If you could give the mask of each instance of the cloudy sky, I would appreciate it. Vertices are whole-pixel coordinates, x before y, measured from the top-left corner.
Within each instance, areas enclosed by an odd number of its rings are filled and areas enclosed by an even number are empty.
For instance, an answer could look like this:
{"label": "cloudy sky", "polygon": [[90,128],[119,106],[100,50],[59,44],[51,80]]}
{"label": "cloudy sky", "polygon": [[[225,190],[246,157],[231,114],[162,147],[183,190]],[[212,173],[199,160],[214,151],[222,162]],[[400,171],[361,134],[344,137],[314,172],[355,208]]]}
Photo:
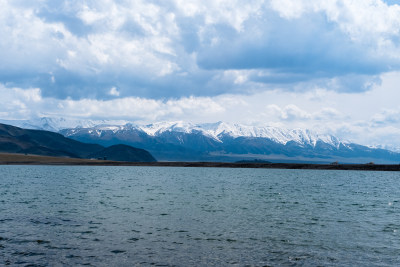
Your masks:
{"label": "cloudy sky", "polygon": [[139,123],[178,120],[197,123],[223,121],[255,125],[269,125],[290,128],[307,128],[322,132],[329,132],[349,140],[363,144],[400,147],[400,10],[399,1],[365,0],[168,0],[117,0],[0,0],[0,119],[29,119],[43,116],[88,119],[122,119]]}

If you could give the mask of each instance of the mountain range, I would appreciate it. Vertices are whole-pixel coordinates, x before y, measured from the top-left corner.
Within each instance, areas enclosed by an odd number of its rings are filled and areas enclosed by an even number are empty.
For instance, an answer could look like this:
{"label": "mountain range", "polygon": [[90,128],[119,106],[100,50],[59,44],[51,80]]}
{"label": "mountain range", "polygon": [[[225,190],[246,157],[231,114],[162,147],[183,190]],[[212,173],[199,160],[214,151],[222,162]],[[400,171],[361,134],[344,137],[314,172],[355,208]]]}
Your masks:
{"label": "mountain range", "polygon": [[64,136],[81,142],[98,144],[106,147],[118,144],[123,144],[147,150],[159,160],[166,161],[216,161],[263,160],[285,162],[301,162],[326,163],[336,161],[347,163],[363,163],[373,161],[377,163],[400,163],[400,153],[382,149],[369,147],[342,140],[332,135],[320,134],[304,129],[286,129],[267,126],[263,127],[249,126],[222,122],[212,123],[196,124],[181,122],[162,122],[144,125],[138,125],[123,121],[72,121],[60,118],[56,119],[50,118],[41,118],[34,121],[18,121],[19,124],[29,128],[44,129],[51,129],[58,132]]}
{"label": "mountain range", "polygon": [[275,127],[258,127],[224,123],[224,122],[200,124],[195,124],[179,122],[164,122],[145,125],[126,124],[122,125],[99,125],[92,127],[80,127],[60,130],[60,133],[67,137],[84,142],[91,142],[106,146],[118,143],[125,144],[145,149],[154,155],[158,160],[175,161],[234,161],[246,159],[258,159],[285,162],[330,162],[334,161],[347,162],[364,162],[373,161],[385,163],[396,163],[400,161],[400,154],[389,150],[372,148],[341,140],[331,135],[320,135],[309,130],[298,129],[288,130]]}

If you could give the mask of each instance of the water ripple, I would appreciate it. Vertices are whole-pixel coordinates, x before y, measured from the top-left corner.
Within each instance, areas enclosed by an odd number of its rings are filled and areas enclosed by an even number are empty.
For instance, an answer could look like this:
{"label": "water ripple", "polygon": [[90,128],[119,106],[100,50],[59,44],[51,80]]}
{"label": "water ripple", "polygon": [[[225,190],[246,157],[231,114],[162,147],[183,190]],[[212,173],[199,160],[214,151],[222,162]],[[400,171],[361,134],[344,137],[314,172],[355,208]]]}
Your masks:
{"label": "water ripple", "polygon": [[227,169],[192,168],[106,167],[6,166],[0,166],[0,258],[0,265],[23,266],[131,266],[139,265],[168,266],[332,266],[398,266],[400,259],[399,233],[400,229],[400,181],[398,173],[295,170]]}

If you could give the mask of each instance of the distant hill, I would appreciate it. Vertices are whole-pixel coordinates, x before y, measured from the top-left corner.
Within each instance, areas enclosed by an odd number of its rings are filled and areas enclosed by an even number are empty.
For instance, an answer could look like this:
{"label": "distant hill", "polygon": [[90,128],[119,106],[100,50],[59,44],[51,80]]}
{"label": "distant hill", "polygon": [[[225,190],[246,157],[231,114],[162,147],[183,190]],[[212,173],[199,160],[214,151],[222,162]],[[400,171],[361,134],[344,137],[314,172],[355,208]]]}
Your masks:
{"label": "distant hill", "polygon": [[40,130],[32,130],[24,129],[4,124],[0,124],[0,152],[29,154],[51,156],[78,158],[91,158],[97,153],[103,153],[108,158],[118,161],[134,161],[151,162],[155,161],[152,155],[148,152],[144,150],[125,145],[121,146],[113,146],[109,148],[105,148],[103,145],[85,143],[68,138],[60,134],[52,132]]}
{"label": "distant hill", "polygon": [[143,162],[156,162],[155,158],[147,151],[143,149],[136,148],[126,145],[118,144],[120,145],[115,145],[108,147],[96,152],[89,155],[90,158],[95,158],[111,160],[116,161]]}

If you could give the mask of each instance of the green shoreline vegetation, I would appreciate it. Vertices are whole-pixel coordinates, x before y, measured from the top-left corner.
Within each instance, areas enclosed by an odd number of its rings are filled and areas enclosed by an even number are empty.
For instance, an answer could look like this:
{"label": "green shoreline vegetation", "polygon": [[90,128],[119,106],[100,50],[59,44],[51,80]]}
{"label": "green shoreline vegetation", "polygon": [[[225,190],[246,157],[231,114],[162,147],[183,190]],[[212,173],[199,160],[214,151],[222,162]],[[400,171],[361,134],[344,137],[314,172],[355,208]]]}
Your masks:
{"label": "green shoreline vegetation", "polygon": [[54,157],[46,156],[5,153],[0,153],[0,165],[54,165],[87,166],[143,166],[166,167],[208,167],[231,168],[249,168],[282,169],[309,169],[332,170],[354,170],[377,171],[400,171],[400,164],[373,164],[372,162],[364,164],[340,164],[336,162],[329,164],[290,163],[281,163],[251,162],[238,162],[234,163],[224,162],[127,162],[106,160],[90,159],[69,158],[65,157]]}

